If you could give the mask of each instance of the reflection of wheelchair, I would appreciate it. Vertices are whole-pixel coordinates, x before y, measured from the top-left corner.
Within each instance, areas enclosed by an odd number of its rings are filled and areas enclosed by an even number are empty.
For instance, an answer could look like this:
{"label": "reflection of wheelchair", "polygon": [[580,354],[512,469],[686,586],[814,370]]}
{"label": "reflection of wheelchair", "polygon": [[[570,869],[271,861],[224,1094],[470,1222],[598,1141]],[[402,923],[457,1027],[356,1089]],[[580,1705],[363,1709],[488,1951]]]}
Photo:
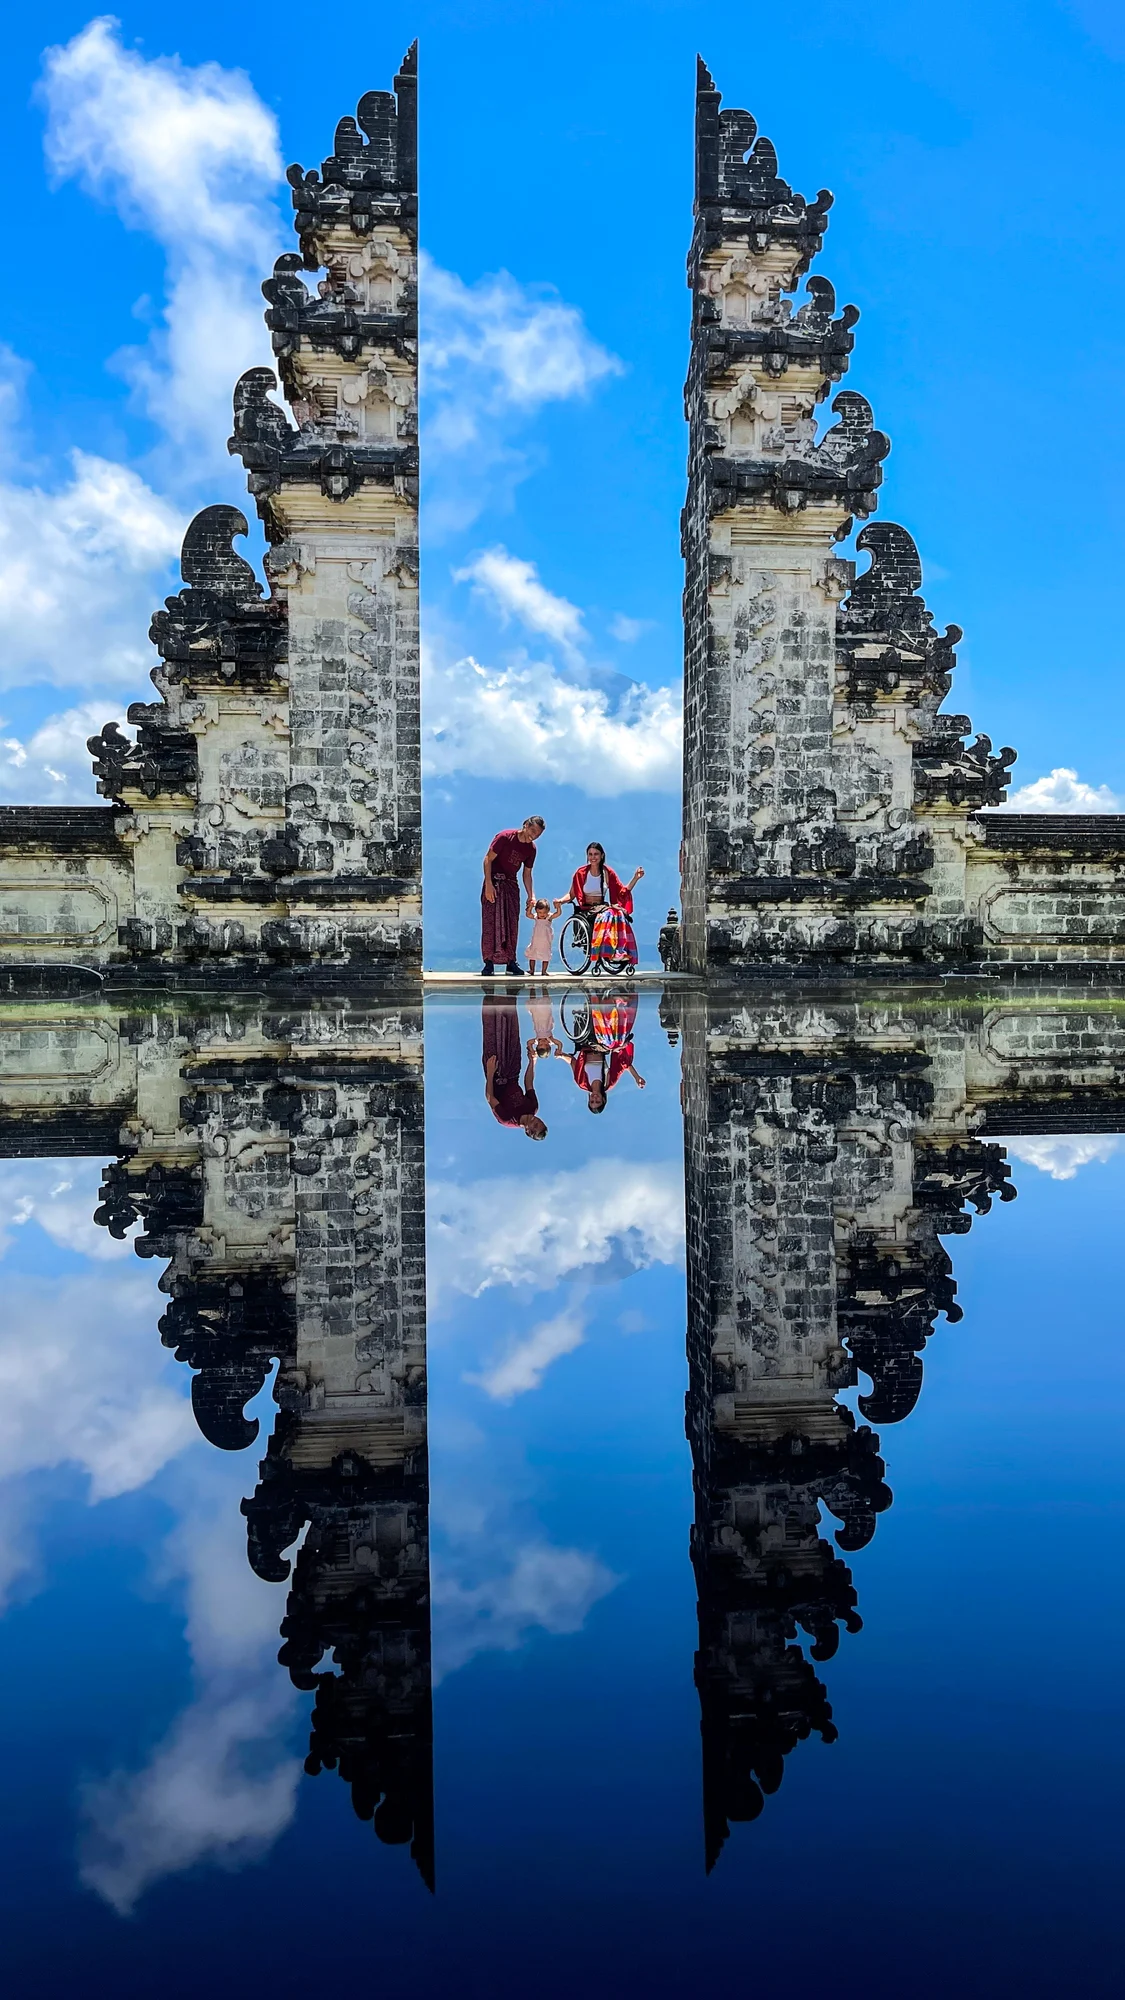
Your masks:
{"label": "reflection of wheelchair", "polygon": [[[590,966],[592,934],[597,910],[573,913],[563,925],[559,942],[560,956],[567,971],[576,976],[584,974]],[[599,973],[618,974],[627,978],[633,978],[636,968],[627,958],[600,961],[598,968]]]}

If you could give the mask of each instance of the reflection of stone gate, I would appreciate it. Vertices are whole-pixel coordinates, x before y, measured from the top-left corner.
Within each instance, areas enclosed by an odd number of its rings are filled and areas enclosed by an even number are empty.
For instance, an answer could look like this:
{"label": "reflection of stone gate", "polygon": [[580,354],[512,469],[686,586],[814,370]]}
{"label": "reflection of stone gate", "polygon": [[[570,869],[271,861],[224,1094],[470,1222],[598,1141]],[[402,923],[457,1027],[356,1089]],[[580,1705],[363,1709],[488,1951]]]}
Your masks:
{"label": "reflection of stone gate", "polygon": [[219,1449],[240,1450],[255,1442],[259,1424],[243,1414],[275,1363],[278,1414],[253,1496],[245,1504],[251,1565],[267,1581],[291,1579],[280,1658],[298,1687],[315,1693],[308,1769],[338,1768],[358,1811],[385,1841],[408,1843],[422,1875],[433,1886],[422,1055],[420,1008],[378,1012],[355,1005],[267,1014],[261,1008],[122,1016],[78,1000],[69,1010],[32,1002],[0,1016],[0,1154],[111,1154],[96,1219],[117,1235],[141,1220],[138,1254],[167,1260],[162,1341],[193,1370],[192,1403],[201,1432]]}
{"label": "reflection of stone gate", "polygon": [[[819,1667],[860,1623],[851,1573],[821,1532],[820,1507],[836,1518],[835,1542],[845,1555],[864,1547],[891,1498],[875,1431],[908,1416],[922,1388],[922,1353],[939,1317],[960,1318],[946,1239],[1014,1192],[998,1134],[1125,1129],[1125,1009],[1047,989],[964,997],[816,994],[803,989],[789,999],[670,995],[665,1018],[683,1032],[690,1387],[686,1412],[697,1502],[691,1547],[699,1591],[698,1691],[702,1710],[706,1860],[713,1866],[732,1822],[754,1818],[781,1781],[785,1756],[814,1731],[830,1742],[837,1734]],[[856,1418],[838,1395],[868,1377]]]}

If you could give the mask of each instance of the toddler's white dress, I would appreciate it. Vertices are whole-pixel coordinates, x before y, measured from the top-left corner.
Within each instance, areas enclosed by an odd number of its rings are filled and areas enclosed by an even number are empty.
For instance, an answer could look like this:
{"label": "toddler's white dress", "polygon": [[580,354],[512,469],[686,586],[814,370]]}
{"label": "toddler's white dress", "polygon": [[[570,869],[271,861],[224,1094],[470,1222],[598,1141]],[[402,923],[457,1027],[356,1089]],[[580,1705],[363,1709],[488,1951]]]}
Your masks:
{"label": "toddler's white dress", "polygon": [[549,964],[553,953],[553,918],[535,918],[527,953],[529,961]]}

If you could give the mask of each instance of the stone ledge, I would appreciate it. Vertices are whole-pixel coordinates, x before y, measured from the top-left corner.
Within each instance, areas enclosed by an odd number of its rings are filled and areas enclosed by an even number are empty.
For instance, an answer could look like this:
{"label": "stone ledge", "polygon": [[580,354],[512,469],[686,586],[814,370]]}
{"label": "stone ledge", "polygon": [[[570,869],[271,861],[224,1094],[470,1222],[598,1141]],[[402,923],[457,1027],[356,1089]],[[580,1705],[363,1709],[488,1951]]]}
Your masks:
{"label": "stone ledge", "polygon": [[765,903],[827,902],[852,904],[887,901],[920,902],[932,893],[928,884],[912,878],[889,876],[835,878],[742,876],[712,881],[708,886],[708,898],[713,902],[750,905]]}
{"label": "stone ledge", "polygon": [[997,811],[974,814],[969,821],[990,849],[1018,851],[1046,848],[1056,851],[1075,850],[1084,854],[1118,854],[1125,858],[1125,815],[1105,814],[1072,815],[1056,814],[1021,814]]}
{"label": "stone ledge", "polygon": [[0,851],[107,852],[126,852],[121,826],[130,816],[120,809],[109,806],[0,806]]}

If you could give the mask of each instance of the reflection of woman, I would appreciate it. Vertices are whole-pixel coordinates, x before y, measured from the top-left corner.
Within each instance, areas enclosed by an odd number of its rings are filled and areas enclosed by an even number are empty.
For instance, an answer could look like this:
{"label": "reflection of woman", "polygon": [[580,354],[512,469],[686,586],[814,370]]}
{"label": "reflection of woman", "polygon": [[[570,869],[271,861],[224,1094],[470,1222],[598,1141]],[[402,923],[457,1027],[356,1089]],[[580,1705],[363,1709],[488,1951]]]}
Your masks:
{"label": "reflection of woman", "polygon": [[543,1140],[547,1134],[547,1126],[538,1114],[538,1100],[534,1088],[534,1055],[530,1058],[521,1084],[520,1074],[522,1053],[518,1012],[513,996],[489,993],[484,997],[482,1007],[482,1060],[484,1069],[486,1101],[498,1122],[509,1127],[522,1128],[531,1140]]}
{"label": "reflection of woman", "polygon": [[563,1057],[570,1062],[576,1085],[588,1093],[588,1109],[595,1114],[604,1111],[609,1093],[627,1070],[639,1088],[646,1088],[646,1080],[635,1070],[633,1032],[637,1009],[636,997],[631,995],[597,1000],[591,1003],[588,1034],[572,1057]]}
{"label": "reflection of woman", "polygon": [[588,845],[586,865],[575,871],[568,896],[560,900],[572,902],[576,912],[588,914],[591,919],[591,961],[593,965],[618,964],[636,965],[638,957],[635,935],[629,919],[633,910],[632,890],[645,873],[639,866],[627,884],[607,865],[604,847],[599,842]]}

